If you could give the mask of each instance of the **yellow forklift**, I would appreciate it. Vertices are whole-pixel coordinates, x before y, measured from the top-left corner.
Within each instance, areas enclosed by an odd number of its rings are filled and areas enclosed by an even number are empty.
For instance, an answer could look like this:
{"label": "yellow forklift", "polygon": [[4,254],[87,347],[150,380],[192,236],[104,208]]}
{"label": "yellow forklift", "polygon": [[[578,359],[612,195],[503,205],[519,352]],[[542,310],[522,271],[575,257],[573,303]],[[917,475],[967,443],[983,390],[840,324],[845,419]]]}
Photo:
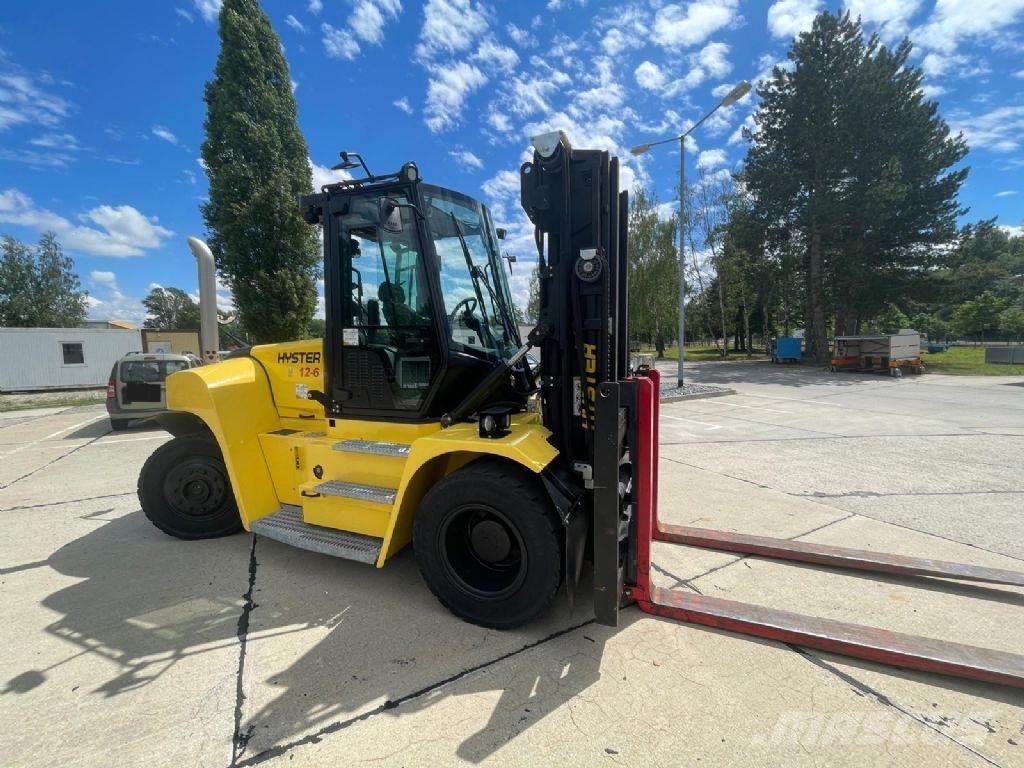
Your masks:
{"label": "yellow forklift", "polygon": [[[615,626],[620,608],[630,602],[651,613],[886,663],[1014,685],[1024,685],[1024,657],[656,587],[650,579],[651,542],[656,540],[846,568],[1024,586],[1024,573],[665,524],[657,520],[658,410],[660,385],[657,370],[630,368],[627,343],[627,194],[618,190],[618,160],[604,151],[573,149],[563,133],[534,137],[532,160],[521,165],[521,202],[535,229],[540,281],[540,317],[526,340],[519,338],[499,243],[502,236],[485,205],[461,193],[425,183],[411,161],[394,174],[373,176],[356,153],[341,153],[344,166],[364,168],[365,176],[328,185],[299,201],[306,221],[323,229],[326,312],[325,338],[253,347],[218,363],[176,373],[167,380],[168,411],[159,420],[175,437],[152,454],[140,474],[138,489],[143,512],[161,531],[194,540],[248,531],[292,546],[381,566],[411,542],[423,578],[442,604],[464,620],[496,629],[520,626],[544,612],[564,582],[571,600],[586,560],[593,567],[593,609],[598,621]],[[531,368],[527,352],[536,348],[540,365]]]}

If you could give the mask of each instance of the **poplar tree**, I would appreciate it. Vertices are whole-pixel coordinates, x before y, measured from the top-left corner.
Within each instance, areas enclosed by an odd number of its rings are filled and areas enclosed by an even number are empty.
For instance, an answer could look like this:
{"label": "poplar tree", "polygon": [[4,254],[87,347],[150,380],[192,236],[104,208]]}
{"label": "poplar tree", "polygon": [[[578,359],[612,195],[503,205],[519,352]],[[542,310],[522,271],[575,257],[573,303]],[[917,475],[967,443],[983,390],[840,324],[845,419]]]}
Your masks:
{"label": "poplar tree", "polygon": [[206,84],[206,136],[201,152],[210,184],[209,202],[201,208],[210,235],[209,242],[219,270],[232,291],[241,322],[258,343],[282,341],[304,337],[316,305],[315,281],[321,269],[317,234],[300,216],[297,197],[313,188],[307,146],[296,122],[296,105],[281,42],[256,0],[224,0],[219,21],[220,51],[213,80]]}

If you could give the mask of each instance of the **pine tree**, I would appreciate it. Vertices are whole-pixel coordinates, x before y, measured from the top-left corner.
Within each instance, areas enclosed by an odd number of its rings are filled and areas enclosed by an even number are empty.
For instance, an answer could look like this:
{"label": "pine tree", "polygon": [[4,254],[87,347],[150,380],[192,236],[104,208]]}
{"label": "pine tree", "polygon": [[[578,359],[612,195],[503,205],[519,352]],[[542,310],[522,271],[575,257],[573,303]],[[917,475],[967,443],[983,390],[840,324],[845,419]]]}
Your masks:
{"label": "pine tree", "polygon": [[770,226],[768,243],[787,243],[786,250],[802,253],[804,314],[810,351],[819,362],[827,357],[827,316],[834,317],[836,333],[854,331],[894,303],[909,309],[909,304],[936,292],[930,269],[939,263],[943,245],[954,241],[956,220],[962,212],[956,197],[969,169],[956,167],[967,153],[966,143],[938,116],[936,103],[923,97],[921,71],[908,64],[911,47],[907,40],[890,50],[874,36],[865,41],[861,26],[847,15],[821,14],[790,48],[790,68],[776,68],[771,79],[759,89],[762,101],[744,175],[746,186],[755,198],[758,213]]}
{"label": "pine tree", "polygon": [[219,27],[221,46],[213,80],[206,85],[205,99],[208,109],[202,155],[210,182],[210,200],[202,208],[217,266],[231,288],[241,322],[259,343],[303,337],[316,305],[315,281],[321,268],[317,234],[300,216],[296,198],[312,188],[307,146],[296,122],[296,107],[287,66],[279,39],[256,0],[224,0]]}

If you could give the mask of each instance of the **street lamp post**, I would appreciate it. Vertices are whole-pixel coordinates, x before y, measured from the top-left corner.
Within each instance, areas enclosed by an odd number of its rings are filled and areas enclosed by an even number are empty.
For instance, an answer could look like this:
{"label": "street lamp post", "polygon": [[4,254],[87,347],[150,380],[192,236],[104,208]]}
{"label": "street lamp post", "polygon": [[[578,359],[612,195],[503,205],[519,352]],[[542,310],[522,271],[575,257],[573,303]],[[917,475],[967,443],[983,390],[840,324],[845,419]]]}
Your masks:
{"label": "street lamp post", "polygon": [[686,224],[685,197],[685,139],[689,135],[721,107],[729,106],[745,96],[751,89],[751,84],[745,80],[738,84],[712,109],[681,135],[635,146],[630,150],[634,157],[645,153],[653,147],[678,141],[680,154],[679,171],[679,300],[678,313],[678,359],[677,386],[681,388],[684,384],[685,332],[685,294],[686,290],[684,244]]}

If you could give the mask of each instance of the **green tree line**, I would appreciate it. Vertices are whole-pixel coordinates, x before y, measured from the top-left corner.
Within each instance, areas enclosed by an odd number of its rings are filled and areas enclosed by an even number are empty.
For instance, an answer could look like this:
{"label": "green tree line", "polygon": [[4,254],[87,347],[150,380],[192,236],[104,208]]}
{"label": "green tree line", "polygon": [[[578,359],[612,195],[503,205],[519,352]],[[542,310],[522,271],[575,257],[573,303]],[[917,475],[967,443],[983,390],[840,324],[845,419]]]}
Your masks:
{"label": "green tree line", "polygon": [[[937,102],[924,97],[921,70],[911,64],[909,40],[888,48],[847,14],[822,13],[792,44],[787,62],[759,85],[755,129],[744,131],[750,145],[741,167],[733,173],[699,170],[699,180],[685,189],[682,222],[686,244],[683,256],[690,294],[687,310],[688,338],[734,339],[734,348],[750,350],[756,337],[765,340],[803,327],[811,358],[826,360],[829,335],[894,332],[908,326],[935,338],[1020,338],[1024,333],[1024,237],[1013,236],[990,220],[957,228],[964,213],[958,194],[968,174],[966,142],[939,116]],[[655,280],[644,288],[644,306],[631,302],[631,327],[640,337],[651,332],[647,310],[672,304],[658,301],[650,290],[677,297],[673,283]],[[631,260],[640,263],[655,253],[641,222],[631,236]],[[660,315],[659,325],[673,327],[667,310]]]}

